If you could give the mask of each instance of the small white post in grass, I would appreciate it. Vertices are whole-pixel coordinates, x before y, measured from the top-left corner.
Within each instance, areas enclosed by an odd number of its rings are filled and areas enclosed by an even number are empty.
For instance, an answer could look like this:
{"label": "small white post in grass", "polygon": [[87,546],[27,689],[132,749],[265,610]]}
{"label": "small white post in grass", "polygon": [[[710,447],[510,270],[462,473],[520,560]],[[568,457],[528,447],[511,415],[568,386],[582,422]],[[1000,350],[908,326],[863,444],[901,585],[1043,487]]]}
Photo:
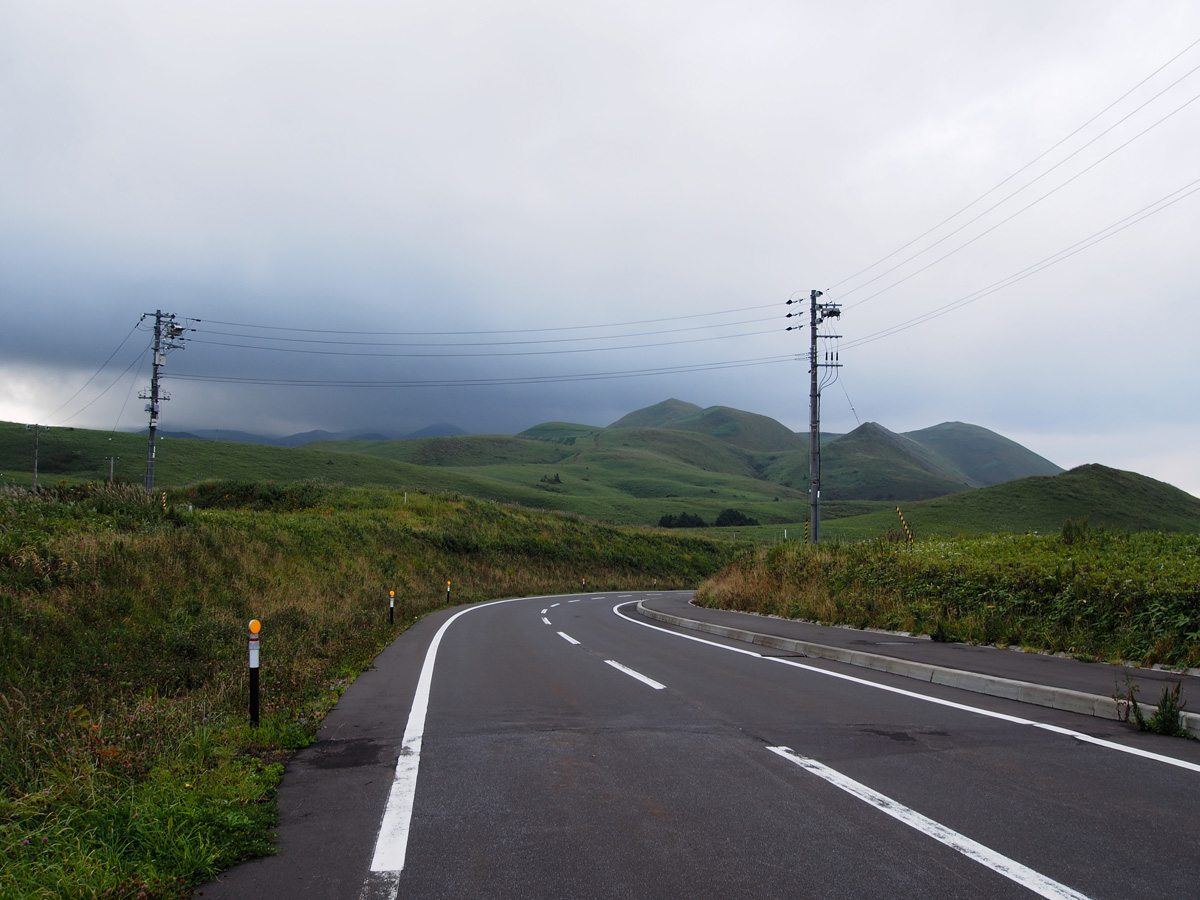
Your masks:
{"label": "small white post in grass", "polygon": [[394,624],[394,605],[395,591],[391,590],[389,593],[389,624]]}

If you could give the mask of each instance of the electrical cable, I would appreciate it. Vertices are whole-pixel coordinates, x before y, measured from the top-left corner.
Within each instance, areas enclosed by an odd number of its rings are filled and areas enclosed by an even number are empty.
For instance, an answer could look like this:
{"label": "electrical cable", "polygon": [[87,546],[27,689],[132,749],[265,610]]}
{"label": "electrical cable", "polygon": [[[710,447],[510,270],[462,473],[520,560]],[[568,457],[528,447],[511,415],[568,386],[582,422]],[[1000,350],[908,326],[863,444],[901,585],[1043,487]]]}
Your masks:
{"label": "electrical cable", "polygon": [[[959,216],[1052,152],[1098,119],[1162,71],[1200,43],[1200,39],[1197,39],[1096,114],[1048,149],[1021,167],[963,207],[937,224],[880,259],[832,285],[827,291],[830,291],[872,269],[911,246]],[[1138,107],[1131,113],[1089,142],[1091,143],[1157,98],[1194,72],[1197,68],[1193,69]],[[1085,144],[1080,150],[1089,145]]]}
{"label": "electrical cable", "polygon": [[976,301],[1034,275],[1135,225],[1200,191],[1200,178],[1168,194],[1138,211],[1047,257],[1017,272],[950,303],[881,331],[854,340],[846,344],[848,348],[860,346],[916,326]]}
{"label": "electrical cable", "polygon": [[[113,428],[109,435],[115,434],[121,418],[136,385],[138,379],[136,377],[131,380],[130,388],[114,423]],[[150,351],[151,347],[146,347],[135,362],[140,363],[144,362],[146,353]],[[139,366],[139,375],[140,373],[140,364]]]}
{"label": "electrical cable", "polygon": [[423,332],[339,331],[335,330],[296,328],[281,326],[258,325],[207,319],[203,320],[208,323],[236,327],[309,333],[348,335],[372,335],[385,337],[402,336],[450,336],[457,337],[468,336],[535,333],[621,327],[683,320],[753,311],[763,309],[774,308],[777,304],[766,304],[728,310],[610,324],[569,326],[547,328],[469,331]]}
{"label": "electrical cable", "polygon": [[453,352],[449,353],[379,353],[307,349],[231,343],[190,338],[188,342],[213,346],[302,354],[342,356],[350,356],[362,358],[468,358],[534,356],[605,352],[617,350],[643,349],[692,344],[777,333],[776,329],[753,332],[671,341],[604,347],[530,351],[468,353]]}
{"label": "electrical cable", "polygon": [[[214,330],[204,328],[194,329],[197,333],[229,337],[295,343],[344,346],[384,347],[483,347],[570,343],[656,336],[756,324],[776,320],[775,316],[713,325],[690,326],[686,328],[672,329],[607,336],[503,341],[446,342],[431,345],[427,341],[413,342],[351,341],[308,338],[272,337]],[[404,336],[414,336],[422,333],[409,333]]]}
{"label": "electrical cable", "polygon": [[[857,307],[922,273],[984,237],[1070,184],[1185,108],[1200,99],[1199,93],[1173,111],[1095,161],[1062,183],[942,256],[936,259],[880,290],[847,306],[848,309]],[[854,291],[891,272],[915,258],[915,256],[854,289]],[[946,238],[942,238],[926,249],[931,249]],[[978,220],[978,217],[964,224],[962,228]],[[959,228],[947,235],[948,238],[962,229]],[[980,217],[995,208],[994,206],[983,213]]]}
{"label": "electrical cable", "polygon": [[267,378],[243,376],[215,376],[187,373],[176,373],[173,378],[184,380],[234,384],[252,384],[259,385],[348,388],[353,387],[440,387],[548,384],[652,376],[749,367],[795,361],[795,354],[783,356],[724,361],[715,363],[701,363],[677,366],[608,372],[598,372],[543,376],[514,376],[491,378],[430,379],[422,380],[331,380]]}
{"label": "electrical cable", "polygon": [[87,381],[52,413],[47,418],[51,420],[78,396],[92,381],[96,379],[122,348],[137,329],[140,323],[140,319],[130,330],[129,332],[114,351]]}

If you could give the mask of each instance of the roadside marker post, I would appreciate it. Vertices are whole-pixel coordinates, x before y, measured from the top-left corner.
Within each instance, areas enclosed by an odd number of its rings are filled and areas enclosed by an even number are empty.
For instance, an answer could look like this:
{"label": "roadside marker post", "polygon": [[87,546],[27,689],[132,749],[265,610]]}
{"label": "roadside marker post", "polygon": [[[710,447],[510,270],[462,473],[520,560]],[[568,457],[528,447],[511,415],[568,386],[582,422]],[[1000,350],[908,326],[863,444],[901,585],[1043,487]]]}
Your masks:
{"label": "roadside marker post", "polygon": [[394,624],[394,605],[395,591],[391,590],[389,593],[389,624]]}
{"label": "roadside marker post", "polygon": [[447,579],[446,586],[446,595],[447,605],[449,605],[450,599],[451,585],[451,581]]}
{"label": "roadside marker post", "polygon": [[261,629],[261,624],[259,620],[255,619],[249,622],[250,635],[249,640],[249,710],[252,727],[257,727],[259,723],[259,633]]}

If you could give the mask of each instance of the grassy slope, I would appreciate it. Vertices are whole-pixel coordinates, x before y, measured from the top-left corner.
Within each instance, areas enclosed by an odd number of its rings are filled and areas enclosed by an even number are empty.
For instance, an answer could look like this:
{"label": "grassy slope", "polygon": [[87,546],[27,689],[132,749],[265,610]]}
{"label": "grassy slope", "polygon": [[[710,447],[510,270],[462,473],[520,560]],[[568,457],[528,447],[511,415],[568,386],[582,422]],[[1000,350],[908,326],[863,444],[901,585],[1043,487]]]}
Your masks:
{"label": "grassy slope", "polygon": [[[981,534],[999,532],[1021,533],[1026,532],[1056,533],[1067,519],[1088,518],[1092,525],[1119,532],[1149,531],[1200,532],[1200,499],[1162,482],[1140,475],[1093,464],[1082,466],[1059,475],[1030,478],[917,503],[901,505],[905,518],[916,534]],[[830,522],[825,534],[853,538],[882,535],[899,527],[899,519],[894,508]]]}
{"label": "grassy slope", "polygon": [[661,428],[674,421],[703,412],[703,408],[697,405],[674,399],[669,399],[656,404],[630,413],[613,423],[610,427],[617,428]]}
{"label": "grassy slope", "polygon": [[[778,535],[783,524],[801,531],[808,516],[806,453],[792,451],[752,452],[705,434],[654,428],[603,429],[566,423],[552,423],[530,430],[541,437],[471,436],[404,441],[336,442],[293,448],[171,439],[159,443],[156,483],[171,489],[213,477],[282,482],[309,479],[352,485],[382,484],[402,490],[445,490],[537,508],[577,513],[599,521],[653,525],[666,513],[694,512],[710,522],[722,509],[733,507],[763,523],[765,535]],[[1197,528],[1196,498],[1177,490],[1147,489],[1148,478],[1089,466],[1079,474],[1013,482],[918,503],[910,500],[867,502],[847,499],[865,492],[846,490],[827,477],[822,506],[823,536],[874,536],[898,528],[897,503],[917,532],[958,533],[1056,531],[1067,518],[1091,517],[1093,523],[1120,530]],[[145,436],[56,428],[41,435],[42,485],[107,479],[107,455],[118,455],[117,476],[140,483],[145,468]],[[872,470],[852,467],[857,460],[875,465],[895,444],[883,429],[862,430],[827,443],[824,467],[866,486]],[[33,438],[22,426],[0,423],[0,480],[28,484]],[[918,472],[905,480],[915,457],[898,455],[892,484],[911,487],[914,496],[925,483]]]}
{"label": "grassy slope", "polygon": [[1063,471],[1060,467],[1011,440],[982,427],[959,422],[949,422],[928,428],[907,433],[903,436],[917,442],[950,462],[969,479],[980,486],[989,486],[1024,477],[1059,474]]}
{"label": "grassy slope", "polygon": [[842,499],[895,501],[916,501],[970,489],[975,486],[950,463],[939,458],[924,448],[873,423],[866,423],[854,431],[831,442],[822,449],[822,479],[831,485],[830,493]]}
{"label": "grassy slope", "polygon": [[[304,744],[345,685],[409,622],[444,602],[446,579],[453,580],[455,602],[574,590],[583,576],[595,590],[695,585],[730,559],[731,547],[688,534],[614,528],[450,495],[323,487],[315,484],[263,485],[208,483],[182,493],[168,512],[135,486],[27,494],[0,490],[0,897],[120,897],[183,898],[189,886],[244,857],[269,852],[272,797],[283,752]],[[263,721],[257,732],[245,725],[246,621],[253,616],[263,622]],[[385,596],[396,589],[397,624],[388,625]]]}

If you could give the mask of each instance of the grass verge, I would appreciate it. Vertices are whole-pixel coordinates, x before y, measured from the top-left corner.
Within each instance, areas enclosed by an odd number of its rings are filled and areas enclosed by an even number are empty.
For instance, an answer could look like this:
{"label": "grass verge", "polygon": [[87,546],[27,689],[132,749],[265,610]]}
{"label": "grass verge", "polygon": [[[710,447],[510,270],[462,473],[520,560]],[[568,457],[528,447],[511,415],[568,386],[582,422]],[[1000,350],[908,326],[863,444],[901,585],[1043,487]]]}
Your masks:
{"label": "grass verge", "polygon": [[1008,645],[1075,654],[1084,658],[1177,666],[1200,667],[1200,536],[1148,533],[1117,535],[1069,522],[1060,535],[1005,535],[917,541],[910,549],[904,541],[827,542],[815,547],[791,542],[747,553],[700,588],[697,602],[707,606],[743,610],[827,623],[907,631],[949,640]]}
{"label": "grass verge", "polygon": [[[609,527],[449,495],[333,487],[321,484],[274,485],[214,481],[152,502],[137,488],[82,486],[32,494],[18,488],[0,491],[0,896],[7,898],[176,898],[241,859],[270,852],[275,792],[287,754],[313,740],[322,716],[381,649],[417,617],[446,604],[446,580],[453,581],[453,602],[576,590],[584,577],[590,589],[691,586],[719,570],[733,552],[721,543],[684,536]],[[262,721],[252,732],[246,721],[246,622],[263,621]],[[396,590],[396,624],[388,625],[387,591]]]}

